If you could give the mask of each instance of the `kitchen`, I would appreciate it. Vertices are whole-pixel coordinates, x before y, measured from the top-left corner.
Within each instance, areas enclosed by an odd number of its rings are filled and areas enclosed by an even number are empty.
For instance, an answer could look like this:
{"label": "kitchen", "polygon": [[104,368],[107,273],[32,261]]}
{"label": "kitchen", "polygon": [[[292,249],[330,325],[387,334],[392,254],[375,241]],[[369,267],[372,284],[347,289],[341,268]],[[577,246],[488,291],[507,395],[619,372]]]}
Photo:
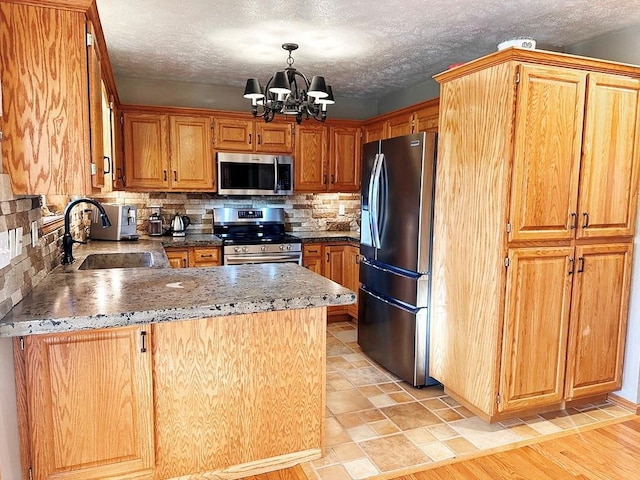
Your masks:
{"label": "kitchen", "polygon": [[[297,208],[296,205],[310,205],[321,210],[318,215],[306,215],[301,211],[299,220],[294,216],[292,222],[300,222],[300,229],[296,224],[291,224],[291,229],[294,233],[298,230],[314,229],[317,225],[318,229],[330,229],[340,223],[340,230],[345,230],[353,228],[357,225],[359,202],[358,195],[336,194],[327,193],[318,195],[298,195],[284,201],[285,206],[288,210],[290,201],[294,213],[305,208]],[[214,207],[216,200],[204,200],[205,206],[199,200],[206,198],[209,194],[189,194],[173,193],[159,194],[153,193],[141,194],[115,193],[111,196],[118,198],[122,198],[124,203],[134,203],[146,206],[157,203],[162,203],[165,212],[179,211],[188,215],[195,220],[194,226],[211,221],[210,209]],[[17,201],[16,211],[3,211],[3,216],[24,214],[35,209],[22,207],[23,201]],[[12,302],[24,295],[20,287],[10,286]],[[348,222],[339,215],[340,203],[345,205],[345,211]],[[631,398],[633,399],[634,386],[637,382],[631,383]],[[640,362],[632,362],[631,378],[634,374],[634,365]],[[630,315],[630,328],[631,330],[634,316]],[[628,59],[629,63],[640,63],[636,60]],[[626,354],[635,355],[633,351],[628,349]],[[246,206],[240,199],[237,203],[241,206]],[[15,225],[8,224],[7,229],[13,229]],[[3,296],[3,309],[7,302]],[[248,105],[244,104],[242,108],[246,109]],[[200,214],[203,220],[198,219]],[[167,205],[173,206],[167,209]],[[625,364],[630,365],[629,360]],[[333,218],[330,216],[333,211]],[[149,201],[146,200],[148,194]]]}

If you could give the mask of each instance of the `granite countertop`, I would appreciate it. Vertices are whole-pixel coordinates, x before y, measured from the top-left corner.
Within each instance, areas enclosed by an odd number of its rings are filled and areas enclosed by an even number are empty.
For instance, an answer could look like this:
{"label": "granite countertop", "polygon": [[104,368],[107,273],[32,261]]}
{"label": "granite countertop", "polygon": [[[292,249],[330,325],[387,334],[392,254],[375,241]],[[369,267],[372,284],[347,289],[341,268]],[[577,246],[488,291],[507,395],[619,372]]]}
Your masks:
{"label": "granite countertop", "polygon": [[[66,332],[70,331],[260,312],[350,304],[355,302],[355,293],[296,264],[255,264],[201,268],[171,269],[163,249],[167,244],[166,237],[158,237],[160,241],[143,239],[133,242],[90,241],[87,245],[74,246],[74,265],[57,267],[0,321],[0,337]],[[94,253],[120,253],[150,251],[155,262],[153,267],[104,269],[100,270],[77,270],[87,255]],[[184,243],[202,241],[195,236],[185,238]],[[209,242],[213,235],[207,235]]]}
{"label": "granite countertop", "polygon": [[303,243],[323,242],[346,241],[360,243],[360,231],[355,231],[296,231],[291,234],[303,240]]}

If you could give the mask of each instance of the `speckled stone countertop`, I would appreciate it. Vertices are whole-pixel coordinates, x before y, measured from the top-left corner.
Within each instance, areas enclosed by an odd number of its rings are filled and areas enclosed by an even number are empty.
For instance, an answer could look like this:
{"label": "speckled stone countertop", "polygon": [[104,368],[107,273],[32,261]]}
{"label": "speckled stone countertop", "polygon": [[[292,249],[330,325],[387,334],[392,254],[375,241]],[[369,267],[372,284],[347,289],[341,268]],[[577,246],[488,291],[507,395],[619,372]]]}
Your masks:
{"label": "speckled stone countertop", "polygon": [[360,239],[360,232],[354,231],[324,231],[320,232],[316,231],[296,231],[291,234],[303,240],[303,243],[319,243],[328,242],[345,241],[359,243]]}
{"label": "speckled stone countertop", "polygon": [[[300,266],[290,263],[245,265],[202,268],[170,269],[163,248],[163,242],[154,240],[139,240],[135,242],[106,242],[95,241],[74,247],[75,264],[68,266],[59,266],[0,321],[0,337],[52,333],[160,322],[270,311],[350,304],[355,302],[355,293]],[[87,255],[94,253],[120,253],[150,251],[155,262],[152,268],[117,268],[97,270],[77,270]]]}

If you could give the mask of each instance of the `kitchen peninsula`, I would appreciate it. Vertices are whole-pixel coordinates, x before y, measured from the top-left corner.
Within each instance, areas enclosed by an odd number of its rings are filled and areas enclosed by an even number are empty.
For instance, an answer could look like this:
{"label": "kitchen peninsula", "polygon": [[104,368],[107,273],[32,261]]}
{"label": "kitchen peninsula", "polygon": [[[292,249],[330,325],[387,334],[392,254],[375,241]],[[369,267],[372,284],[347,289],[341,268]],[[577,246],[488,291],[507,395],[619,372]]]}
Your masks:
{"label": "kitchen peninsula", "polygon": [[76,269],[88,250],[78,248],[76,265],[57,268],[0,322],[0,336],[14,336],[23,475],[27,479],[30,467],[33,479],[103,479],[236,478],[272,470],[321,457],[323,450],[325,399],[325,344],[326,306],[353,303],[354,293],[295,264],[269,264],[187,269],[165,269],[159,242],[139,242],[133,248],[119,243],[115,248],[150,250],[157,264],[149,268]]}

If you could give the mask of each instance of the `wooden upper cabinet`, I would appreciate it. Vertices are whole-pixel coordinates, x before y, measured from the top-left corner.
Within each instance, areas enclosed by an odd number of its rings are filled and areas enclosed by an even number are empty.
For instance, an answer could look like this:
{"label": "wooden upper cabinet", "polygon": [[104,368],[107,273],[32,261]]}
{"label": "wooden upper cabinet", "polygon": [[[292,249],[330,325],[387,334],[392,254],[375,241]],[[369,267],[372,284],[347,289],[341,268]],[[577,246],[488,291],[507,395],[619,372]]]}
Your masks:
{"label": "wooden upper cabinet", "polygon": [[214,178],[214,157],[212,141],[212,118],[204,116],[176,116],[170,116],[170,162],[171,166],[170,179],[170,188],[181,190],[213,190],[215,185]]}
{"label": "wooden upper cabinet", "polygon": [[153,406],[150,341],[147,337],[145,350],[142,336],[148,333],[145,326],[119,328],[50,335],[32,335],[24,338],[27,407],[31,460],[34,480],[58,479],[67,480],[118,478],[138,478],[145,474],[150,478],[154,464],[154,447]]}
{"label": "wooden upper cabinet", "polygon": [[293,153],[293,147],[292,124],[272,122],[266,123],[261,119],[246,119],[215,117],[214,123],[215,129],[215,146],[218,151],[230,151],[276,153]]}
{"label": "wooden upper cabinet", "polygon": [[328,127],[321,124],[308,124],[298,125],[295,132],[296,138],[295,144],[294,169],[294,188],[296,192],[317,192],[326,190],[328,183],[327,173],[328,163]]}
{"label": "wooden upper cabinet", "polygon": [[16,3],[0,2],[0,76],[3,92],[3,107],[4,116],[0,117],[0,127],[5,137],[1,144],[4,172],[9,174],[14,194],[84,194],[90,191],[90,153],[86,34],[86,18],[82,12]]}
{"label": "wooden upper cabinet", "polygon": [[637,203],[636,197],[640,156],[638,144],[640,128],[640,80],[609,74],[599,74],[565,68],[521,65],[516,117],[514,163],[510,217],[512,224],[509,240],[566,240],[574,238],[601,238],[617,236],[630,236],[634,234]]}
{"label": "wooden upper cabinet", "polygon": [[124,113],[124,145],[125,167],[125,185],[127,189],[136,190],[134,189],[151,190],[157,189],[166,190],[169,186],[169,161],[167,135],[167,116],[162,114],[140,113]]}
{"label": "wooden upper cabinet", "polygon": [[365,125],[363,135],[363,143],[367,143],[386,138],[388,138],[387,131],[387,125],[385,121],[378,121]]}
{"label": "wooden upper cabinet", "polygon": [[105,168],[104,161],[105,153],[103,119],[103,105],[102,74],[100,53],[96,44],[97,38],[95,34],[94,27],[92,23],[88,20],[87,25],[88,41],[87,49],[89,89],[89,107],[90,129],[91,153],[91,162],[93,166],[92,179],[92,187],[100,189],[105,186]]}
{"label": "wooden upper cabinet", "polygon": [[386,131],[389,139],[390,138],[410,134],[412,133],[413,127],[413,114],[406,113],[390,118],[387,122],[387,127]]}
{"label": "wooden upper cabinet", "polygon": [[577,238],[584,238],[618,236],[630,236],[634,235],[637,207],[637,193],[640,161],[640,80],[614,75],[590,73],[588,77],[586,114],[583,139],[579,198],[577,211],[579,226],[577,233]]}
{"label": "wooden upper cabinet", "polygon": [[505,309],[500,385],[500,402],[498,407],[501,412],[526,409],[560,402],[563,398],[564,390],[566,348],[569,325],[569,311],[572,276],[568,274],[573,269],[572,258],[573,248],[569,247],[514,248],[509,253],[510,264],[507,273],[507,293]]}
{"label": "wooden upper cabinet", "polygon": [[439,105],[436,103],[423,108],[416,111],[413,116],[413,133],[424,132],[438,132],[439,112]]}
{"label": "wooden upper cabinet", "polygon": [[511,227],[510,240],[567,239],[573,238],[577,220],[576,213],[584,105],[587,73],[564,68],[522,65],[520,69],[520,82],[518,89],[516,112],[514,164],[511,191]]}
{"label": "wooden upper cabinet", "polygon": [[628,308],[632,259],[632,243],[615,243],[611,244],[577,246],[576,251],[576,264],[571,304],[570,330],[567,363],[566,397],[570,399],[596,395],[618,390],[621,386]]}
{"label": "wooden upper cabinet", "polygon": [[361,149],[362,141],[362,131],[360,127],[346,127],[330,126],[330,133],[329,184],[328,191],[343,192],[360,192],[360,187]]}

